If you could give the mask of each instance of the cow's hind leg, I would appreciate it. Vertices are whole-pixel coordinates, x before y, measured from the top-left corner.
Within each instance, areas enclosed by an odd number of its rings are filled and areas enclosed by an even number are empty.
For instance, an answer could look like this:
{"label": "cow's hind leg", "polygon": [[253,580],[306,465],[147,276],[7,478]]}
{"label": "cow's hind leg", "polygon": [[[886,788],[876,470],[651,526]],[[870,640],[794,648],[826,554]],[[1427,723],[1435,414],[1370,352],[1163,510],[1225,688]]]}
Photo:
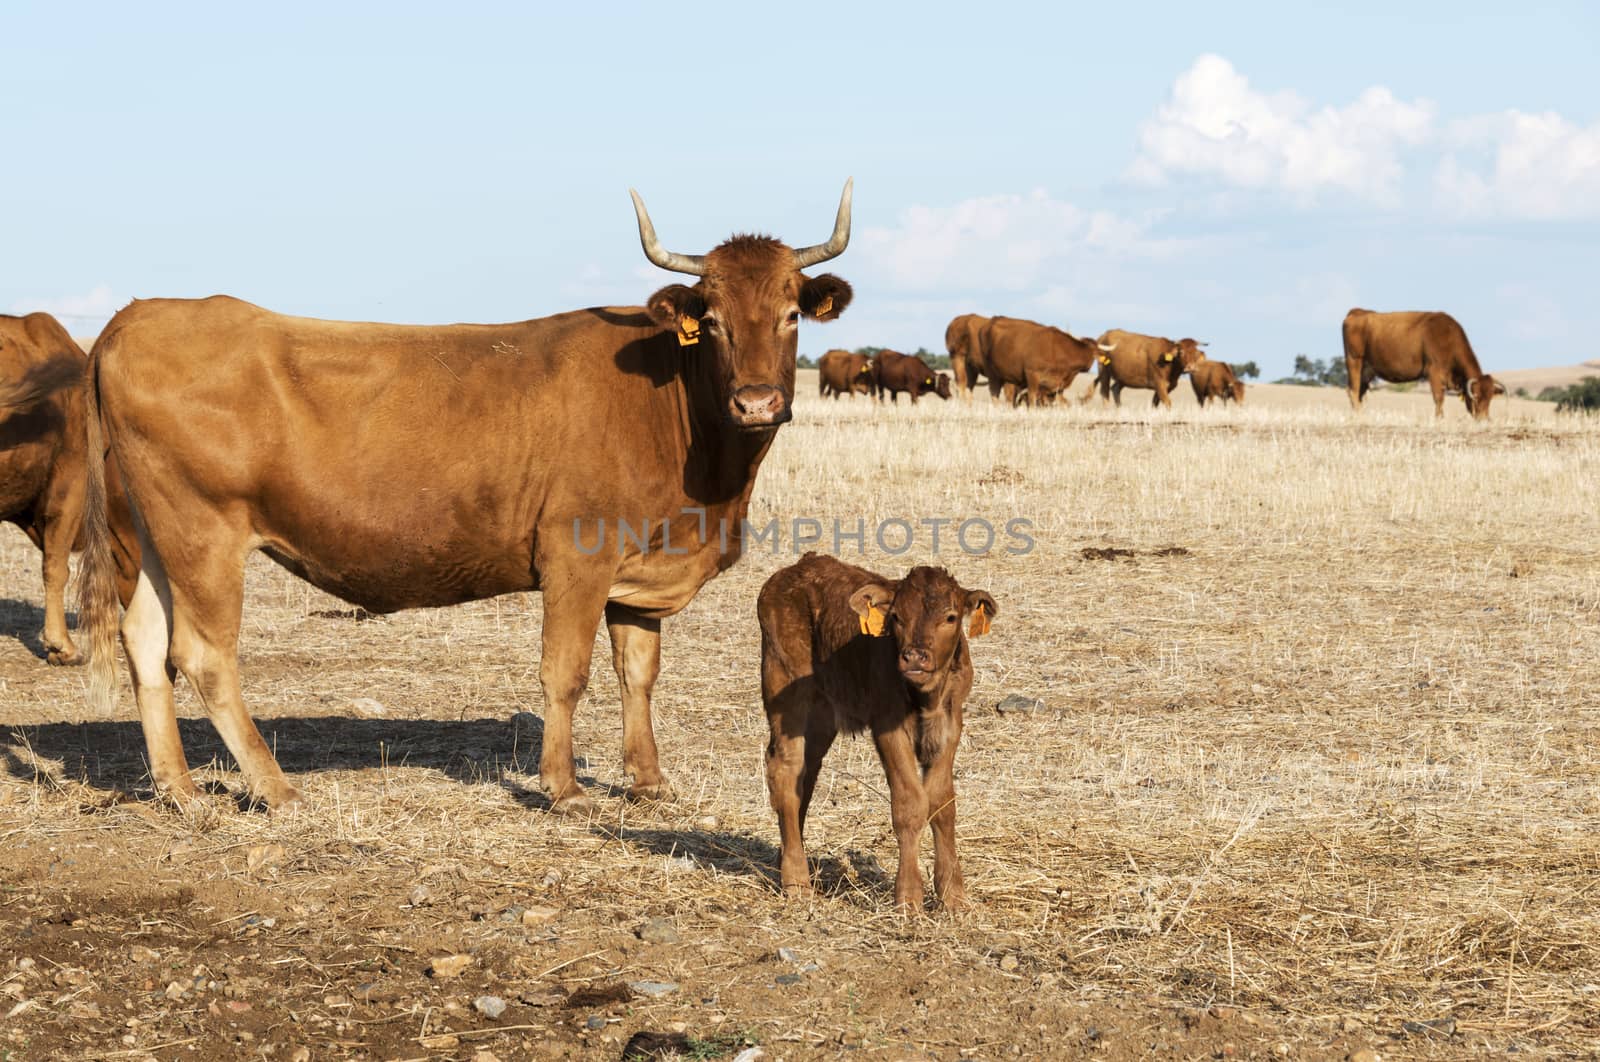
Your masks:
{"label": "cow's hind leg", "polygon": [[82,662],[84,658],[69,636],[65,618],[64,595],[69,573],[69,556],[81,524],[81,497],[77,511],[69,513],[55,512],[45,520],[39,537],[42,551],[42,570],[45,600],[44,626],[42,638],[48,664],[56,665],[74,665]]}
{"label": "cow's hind leg", "polygon": [[615,603],[606,605],[605,616],[613,648],[613,664],[622,694],[624,769],[633,779],[627,795],[631,800],[671,800],[676,795],[660,769],[651,716],[651,696],[659,671],[660,647],[660,620],[640,616],[633,610]]}
{"label": "cow's hind leg", "polygon": [[147,542],[141,542],[141,566],[121,626],[121,637],[128,663],[149,760],[148,765],[157,793],[182,802],[199,798],[202,794],[191,778],[182,747],[173,700],[173,682],[176,672],[170,660],[172,598],[161,561]]}
{"label": "cow's hind leg", "polygon": [[277,811],[297,810],[303,805],[299,791],[290,783],[244,706],[238,672],[238,637],[243,601],[243,569],[248,550],[243,538],[221,523],[208,532],[197,532],[192,540],[206,543],[205,551],[187,559],[180,578],[168,571],[172,608],[171,661],[193,685],[213,725],[239,766],[251,798]]}

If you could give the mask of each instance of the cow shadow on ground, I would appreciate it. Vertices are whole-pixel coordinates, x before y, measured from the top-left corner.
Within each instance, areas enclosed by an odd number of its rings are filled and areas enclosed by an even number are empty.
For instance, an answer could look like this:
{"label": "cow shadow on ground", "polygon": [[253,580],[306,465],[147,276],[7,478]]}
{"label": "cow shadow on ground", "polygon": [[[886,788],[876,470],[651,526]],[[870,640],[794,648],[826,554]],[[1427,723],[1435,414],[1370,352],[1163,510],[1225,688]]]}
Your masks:
{"label": "cow shadow on ground", "polygon": [[[548,811],[551,803],[528,776],[537,774],[543,735],[542,719],[524,712],[515,726],[511,720],[362,719],[345,716],[256,717],[257,728],[289,778],[326,771],[403,768],[432,770],[464,785],[500,785],[525,807]],[[80,782],[117,800],[150,793],[151,787],[142,728],[135,720],[0,725],[0,770],[19,780],[32,783],[46,777]],[[179,719],[180,735],[190,767],[213,766],[221,771],[236,772],[238,766],[207,719]],[[620,797],[625,789],[583,773],[589,764],[579,757],[579,780],[592,794]],[[209,789],[230,794],[244,804],[242,783],[236,776]]]}
{"label": "cow shadow on ground", "polygon": [[[676,861],[683,871],[705,870],[764,881],[775,893],[781,888],[779,869],[780,849],[768,840],[745,831],[703,830],[597,825],[590,827],[596,835],[619,841],[643,852]],[[846,848],[843,857],[830,853],[808,852],[813,888],[820,895],[875,909],[893,897],[893,878],[872,854]]]}
{"label": "cow shadow on ground", "polygon": [[[0,638],[13,638],[37,659],[43,660],[46,656],[46,650],[41,638],[44,622],[44,611],[41,606],[31,601],[9,598],[0,598]],[[76,615],[69,612],[66,619],[70,629],[76,627]]]}

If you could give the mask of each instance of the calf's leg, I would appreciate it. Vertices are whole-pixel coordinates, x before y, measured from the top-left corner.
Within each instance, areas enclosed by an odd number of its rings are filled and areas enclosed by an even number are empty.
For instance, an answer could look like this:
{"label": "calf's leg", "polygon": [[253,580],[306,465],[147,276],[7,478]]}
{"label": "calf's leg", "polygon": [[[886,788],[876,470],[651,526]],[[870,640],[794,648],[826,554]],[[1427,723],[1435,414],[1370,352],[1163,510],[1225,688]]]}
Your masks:
{"label": "calf's leg", "polygon": [[953,780],[953,764],[959,737],[958,728],[947,740],[924,774],[924,782],[934,842],[934,886],[936,895],[948,910],[957,910],[966,906],[964,885],[955,842],[956,796]]}
{"label": "calf's leg", "polygon": [[874,732],[874,741],[889,784],[892,825],[898,842],[899,860],[895,883],[895,902],[905,912],[920,910],[923,902],[924,885],[918,864],[918,852],[921,836],[928,822],[929,800],[923,784],[912,737],[904,726]]}
{"label": "calf's leg", "polygon": [[[807,740],[813,714],[818,712],[814,678],[809,674],[795,675],[772,653],[764,652],[762,671],[763,700],[771,731],[766,751],[766,778],[771,804],[777,816],[780,835],[780,885],[786,893],[810,892],[810,877],[802,837],[804,816],[810,799],[806,782],[808,753]],[[815,755],[820,766],[821,753]]]}

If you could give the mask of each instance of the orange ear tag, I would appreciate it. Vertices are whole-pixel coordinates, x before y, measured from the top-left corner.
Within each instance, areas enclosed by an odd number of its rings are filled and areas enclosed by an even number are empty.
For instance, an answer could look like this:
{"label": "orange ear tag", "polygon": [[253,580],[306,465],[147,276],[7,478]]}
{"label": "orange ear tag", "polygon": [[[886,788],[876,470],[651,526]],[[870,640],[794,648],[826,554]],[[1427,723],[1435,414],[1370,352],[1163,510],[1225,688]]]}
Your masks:
{"label": "orange ear tag", "polygon": [[1170,352],[1162,356],[1162,360],[1165,362],[1171,362],[1174,358],[1174,354]]}
{"label": "orange ear tag", "polygon": [[825,316],[831,311],[833,304],[832,295],[827,295],[817,307],[813,316],[820,318]]}
{"label": "orange ear tag", "polygon": [[975,637],[987,634],[991,628],[987,609],[980,605],[973,614],[969,628],[969,635]]}
{"label": "orange ear tag", "polygon": [[699,341],[700,322],[696,319],[687,315],[681,315],[679,323],[679,330],[677,336],[680,346],[696,345]]}
{"label": "orange ear tag", "polygon": [[874,637],[882,636],[884,628],[885,613],[876,606],[869,606],[868,612],[860,618],[860,629],[862,633]]}
{"label": "orange ear tag", "polygon": [[1110,359],[1109,355],[1103,354],[1098,358],[1102,365],[1109,365],[1111,359]]}

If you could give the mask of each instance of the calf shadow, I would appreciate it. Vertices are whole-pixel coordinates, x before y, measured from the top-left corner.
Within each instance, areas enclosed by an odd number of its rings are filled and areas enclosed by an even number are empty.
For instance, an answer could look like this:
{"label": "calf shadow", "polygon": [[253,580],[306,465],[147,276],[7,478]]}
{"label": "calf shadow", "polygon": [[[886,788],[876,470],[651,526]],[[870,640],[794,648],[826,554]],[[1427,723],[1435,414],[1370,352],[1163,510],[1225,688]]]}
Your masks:
{"label": "calf shadow", "polygon": [[[515,776],[537,773],[543,737],[543,720],[528,713],[520,714],[521,727],[508,720],[363,719],[344,716],[255,717],[259,731],[289,776],[333,770],[374,770],[393,766],[433,770],[464,785],[500,785],[525,807],[547,810],[551,804],[544,794]],[[150,789],[145,743],[139,722],[128,720],[0,725],[0,769],[17,779],[31,783],[45,776],[78,781],[115,799]],[[220,770],[237,772],[237,765],[207,719],[179,719],[179,732],[190,766],[213,764]],[[620,797],[624,788],[579,773],[579,781],[593,792]],[[59,761],[61,767],[46,769],[36,761]],[[588,766],[579,756],[579,771]],[[229,791],[244,789],[230,782]]]}
{"label": "calf shadow", "polygon": [[[47,654],[41,637],[44,623],[44,610],[40,605],[31,601],[11,598],[0,598],[0,637],[12,637],[37,659],[44,660]],[[66,618],[69,629],[76,629],[76,613],[68,612]]]}
{"label": "calf shadow", "polygon": [[[596,835],[621,842],[644,853],[693,862],[695,868],[764,881],[774,893],[782,888],[779,870],[780,848],[769,841],[748,832],[713,830],[707,831],[625,826],[619,827],[595,824],[590,829]],[[813,887],[818,894],[866,908],[877,908],[893,898],[893,875],[886,873],[874,855],[847,848],[842,857],[831,853],[808,852]]]}

